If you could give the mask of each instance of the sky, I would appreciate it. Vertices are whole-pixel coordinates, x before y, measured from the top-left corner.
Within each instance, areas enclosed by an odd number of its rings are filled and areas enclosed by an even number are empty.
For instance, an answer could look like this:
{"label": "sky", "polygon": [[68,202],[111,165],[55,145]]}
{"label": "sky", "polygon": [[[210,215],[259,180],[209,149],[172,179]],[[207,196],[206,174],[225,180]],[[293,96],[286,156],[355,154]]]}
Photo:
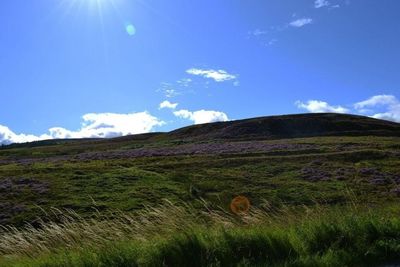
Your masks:
{"label": "sky", "polygon": [[59,138],[113,137],[130,134],[173,130],[187,125],[273,115],[315,112],[329,112],[359,114],[376,118],[400,122],[400,16],[400,0],[203,0],[199,1],[171,0],[3,0],[0,7],[0,144]]}

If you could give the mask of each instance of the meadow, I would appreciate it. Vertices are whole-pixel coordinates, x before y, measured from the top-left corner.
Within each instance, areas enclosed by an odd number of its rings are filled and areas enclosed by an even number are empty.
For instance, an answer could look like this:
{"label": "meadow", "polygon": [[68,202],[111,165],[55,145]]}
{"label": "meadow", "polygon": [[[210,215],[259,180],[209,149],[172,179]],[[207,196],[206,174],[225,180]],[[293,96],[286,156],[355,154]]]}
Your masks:
{"label": "meadow", "polygon": [[[257,120],[189,127],[168,134],[156,133],[105,140],[56,140],[25,144],[17,144],[0,148],[0,226],[0,266],[266,266],[377,266],[399,260],[400,238],[399,202],[400,194],[400,126],[396,124],[387,125],[381,121],[340,116],[327,124],[324,119],[320,128],[303,123],[304,127],[311,130],[302,131],[277,123],[275,118],[270,124]],[[229,208],[230,200],[239,195],[248,197],[252,205],[249,214],[234,215]],[[299,118],[283,120],[290,120],[298,126]],[[281,129],[275,133],[269,129]],[[329,129],[324,132],[317,129]]]}
{"label": "meadow", "polygon": [[0,266],[55,266],[221,266],[397,266],[400,261],[400,210],[398,206],[388,206],[373,209],[355,205],[344,208],[329,208],[319,205],[309,208],[305,206],[294,209],[286,206],[277,211],[266,203],[262,208],[253,208],[250,213],[236,216],[221,210],[213,210],[207,207],[207,203],[201,203],[207,208],[201,212],[191,206],[166,201],[161,206],[146,208],[136,215],[121,212],[105,214],[99,213],[95,216],[85,219],[72,211],[52,210],[58,221],[42,221],[40,227],[26,226],[22,228],[4,227],[1,232],[0,251],[1,255]]}

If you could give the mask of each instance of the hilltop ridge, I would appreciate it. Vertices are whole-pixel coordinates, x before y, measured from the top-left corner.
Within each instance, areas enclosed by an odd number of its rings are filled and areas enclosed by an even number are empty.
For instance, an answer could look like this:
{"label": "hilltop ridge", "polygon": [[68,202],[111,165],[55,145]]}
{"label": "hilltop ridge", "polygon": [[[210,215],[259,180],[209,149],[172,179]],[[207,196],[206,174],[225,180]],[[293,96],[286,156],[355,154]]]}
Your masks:
{"label": "hilltop ridge", "polygon": [[316,113],[312,114],[300,114],[262,117],[225,122],[204,124],[186,127],[172,131],[168,135],[173,137],[190,138],[188,137],[197,138],[238,139],[245,139],[249,138],[264,139],[296,138],[303,137],[328,136],[364,136],[368,135],[385,136],[400,136],[400,124],[393,122],[375,119],[363,116],[331,113]]}
{"label": "hilltop ridge", "polygon": [[142,134],[130,135],[108,139],[98,138],[70,139],[59,139],[39,141],[29,143],[17,144],[11,144],[3,148],[22,147],[30,147],[52,145],[84,143],[94,143],[134,141],[146,142],[159,141],[171,141],[175,140],[198,141],[213,140],[217,139],[226,140],[266,140],[309,137],[328,136],[400,136],[400,124],[394,122],[376,119],[368,117],[356,115],[329,113],[308,113],[304,114],[297,114],[259,117],[221,122],[208,123],[188,126],[168,132],[155,132]]}

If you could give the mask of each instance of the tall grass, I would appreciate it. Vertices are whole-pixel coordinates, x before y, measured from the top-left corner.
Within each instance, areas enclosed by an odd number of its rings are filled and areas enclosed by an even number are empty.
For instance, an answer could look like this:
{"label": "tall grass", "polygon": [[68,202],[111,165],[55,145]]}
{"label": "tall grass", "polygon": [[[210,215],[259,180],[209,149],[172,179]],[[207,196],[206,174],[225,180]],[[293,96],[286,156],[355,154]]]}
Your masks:
{"label": "tall grass", "polygon": [[236,266],[373,266],[380,263],[400,260],[400,224],[398,208],[368,209],[359,207],[325,208],[319,205],[311,209],[306,207],[286,208],[277,211],[265,206],[261,209],[252,209],[248,215],[236,216],[219,209],[206,208],[200,211],[186,205],[176,205],[167,201],[162,206],[149,208],[134,214],[118,212],[103,214],[98,213],[91,218],[83,218],[71,210],[62,211],[56,210],[51,211],[58,220],[50,221],[42,220],[38,226],[28,225],[20,230],[10,226],[3,226],[0,232],[0,266]]}

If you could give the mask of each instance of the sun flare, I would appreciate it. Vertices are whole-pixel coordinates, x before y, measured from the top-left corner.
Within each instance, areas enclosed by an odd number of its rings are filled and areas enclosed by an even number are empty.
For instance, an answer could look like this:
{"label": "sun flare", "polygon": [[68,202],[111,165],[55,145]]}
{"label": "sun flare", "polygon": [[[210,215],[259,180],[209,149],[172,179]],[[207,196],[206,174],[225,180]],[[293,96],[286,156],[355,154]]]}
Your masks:
{"label": "sun flare", "polygon": [[88,11],[91,15],[96,14],[102,16],[102,13],[107,12],[114,10],[118,11],[118,7],[120,4],[121,0],[62,0],[61,4],[67,12],[75,12],[78,10]]}

